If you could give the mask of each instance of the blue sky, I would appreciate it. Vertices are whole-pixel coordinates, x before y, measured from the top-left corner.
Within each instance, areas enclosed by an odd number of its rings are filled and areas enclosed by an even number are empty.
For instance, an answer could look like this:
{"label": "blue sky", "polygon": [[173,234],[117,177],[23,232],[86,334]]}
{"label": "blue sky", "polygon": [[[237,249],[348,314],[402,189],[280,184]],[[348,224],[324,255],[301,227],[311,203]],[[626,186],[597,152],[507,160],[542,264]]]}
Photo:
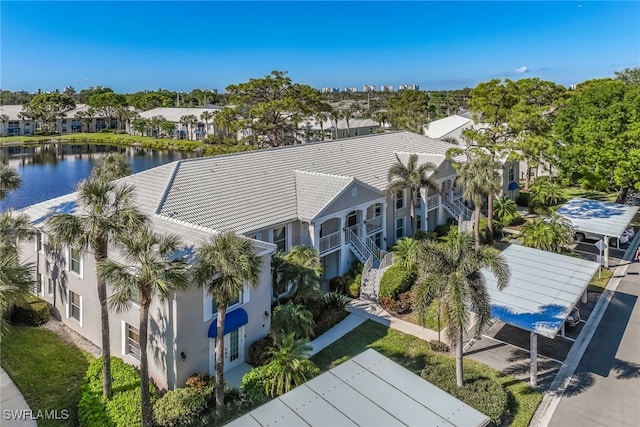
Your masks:
{"label": "blue sky", "polygon": [[316,88],[409,83],[419,83],[422,89],[452,89],[470,86],[494,78],[538,77],[568,85],[589,79],[611,76],[615,70],[640,66],[640,2],[479,2],[366,2],[288,2],[142,1],[92,2],[74,1],[58,2],[4,1],[0,5],[1,42],[0,87],[6,90],[51,90],[71,85],[78,90],[91,86],[108,86],[118,92],[131,92],[148,89],[190,90],[194,88],[216,88],[221,91],[228,85],[267,75],[271,70],[285,70],[295,82],[308,84]]}

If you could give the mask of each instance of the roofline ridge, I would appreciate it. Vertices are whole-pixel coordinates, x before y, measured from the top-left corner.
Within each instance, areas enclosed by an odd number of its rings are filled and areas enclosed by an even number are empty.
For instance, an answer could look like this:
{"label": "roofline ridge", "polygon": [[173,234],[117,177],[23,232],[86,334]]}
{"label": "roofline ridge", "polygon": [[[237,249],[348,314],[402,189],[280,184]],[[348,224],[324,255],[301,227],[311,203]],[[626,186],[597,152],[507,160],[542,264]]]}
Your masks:
{"label": "roofline ridge", "polygon": [[339,178],[347,178],[351,180],[357,179],[355,178],[357,177],[346,175],[341,175],[328,173],[312,171],[308,171],[299,169],[294,169],[293,172],[297,172],[309,174],[326,176],[330,177]]}
{"label": "roofline ridge", "polygon": [[179,160],[175,162],[173,171],[168,183],[167,184],[163,195],[159,202],[155,211],[155,214],[159,214],[167,199],[170,192],[178,171],[181,164],[182,160]]}
{"label": "roofline ridge", "polygon": [[397,154],[414,154],[432,156],[445,157],[446,159],[446,155],[444,154],[430,153],[414,151],[413,152],[403,151],[395,151],[392,153]]}

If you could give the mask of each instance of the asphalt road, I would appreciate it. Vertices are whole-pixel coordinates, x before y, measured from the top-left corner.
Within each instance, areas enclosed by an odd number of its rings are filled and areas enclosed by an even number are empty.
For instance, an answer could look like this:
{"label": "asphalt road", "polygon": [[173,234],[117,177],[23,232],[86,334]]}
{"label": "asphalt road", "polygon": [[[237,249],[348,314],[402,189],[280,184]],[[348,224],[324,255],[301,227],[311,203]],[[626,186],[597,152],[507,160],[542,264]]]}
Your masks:
{"label": "asphalt road", "polygon": [[630,265],[625,276],[621,281],[578,366],[569,386],[552,416],[550,426],[566,427],[571,426],[599,426],[634,427],[640,425],[640,300],[640,262]]}

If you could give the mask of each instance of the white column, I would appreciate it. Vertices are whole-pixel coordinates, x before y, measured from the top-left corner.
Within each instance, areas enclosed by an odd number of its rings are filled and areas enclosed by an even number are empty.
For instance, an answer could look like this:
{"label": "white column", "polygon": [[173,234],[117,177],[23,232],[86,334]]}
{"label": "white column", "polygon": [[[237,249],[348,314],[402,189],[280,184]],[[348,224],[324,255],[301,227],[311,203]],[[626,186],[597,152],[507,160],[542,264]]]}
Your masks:
{"label": "white column", "polygon": [[316,250],[320,251],[319,242],[319,235],[320,227],[315,225],[312,221],[309,224],[309,232],[311,247],[315,248]]}
{"label": "white column", "polygon": [[586,288],[581,297],[581,302],[583,303],[587,303],[587,299],[588,295],[587,289]]}
{"label": "white column", "polygon": [[365,222],[367,213],[367,209],[366,208],[360,210],[361,218],[361,237],[364,242],[367,235]]}
{"label": "white column", "polygon": [[609,266],[609,236],[604,236],[603,240],[605,244],[604,253],[604,266],[608,268]]}
{"label": "white column", "polygon": [[382,203],[381,213],[382,217],[381,219],[382,229],[381,249],[386,250],[387,244],[386,246],[387,234],[387,205],[386,201]]}
{"label": "white column", "polygon": [[537,335],[535,332],[531,332],[530,337],[530,382],[531,386],[536,387],[537,385]]}

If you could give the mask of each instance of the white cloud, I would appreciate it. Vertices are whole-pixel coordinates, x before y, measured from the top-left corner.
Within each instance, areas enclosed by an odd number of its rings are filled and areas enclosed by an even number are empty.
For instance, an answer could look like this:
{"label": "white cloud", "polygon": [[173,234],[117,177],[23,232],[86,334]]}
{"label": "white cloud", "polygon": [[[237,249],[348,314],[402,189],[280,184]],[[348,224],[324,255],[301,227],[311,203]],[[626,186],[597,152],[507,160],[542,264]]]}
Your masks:
{"label": "white cloud", "polygon": [[529,69],[525,66],[521,66],[523,67],[516,68],[515,71],[516,74],[523,74],[527,72],[528,70]]}

